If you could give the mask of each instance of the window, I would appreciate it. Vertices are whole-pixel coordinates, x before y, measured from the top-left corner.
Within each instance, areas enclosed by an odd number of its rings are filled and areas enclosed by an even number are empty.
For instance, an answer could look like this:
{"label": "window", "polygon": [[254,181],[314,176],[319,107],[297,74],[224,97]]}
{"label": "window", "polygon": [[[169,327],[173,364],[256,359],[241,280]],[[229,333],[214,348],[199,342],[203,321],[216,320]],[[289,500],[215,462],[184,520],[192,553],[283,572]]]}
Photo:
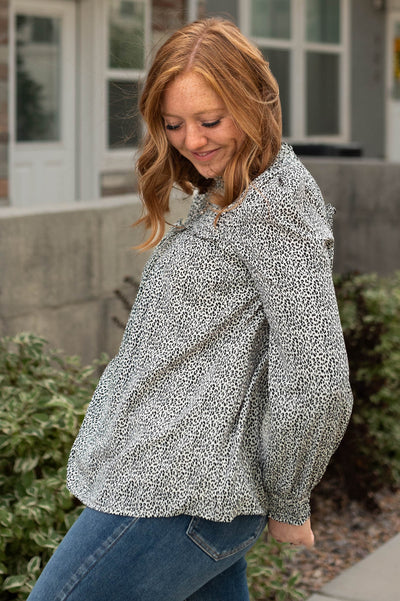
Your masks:
{"label": "window", "polygon": [[146,0],[107,0],[106,4],[107,18],[107,37],[106,102],[107,118],[106,147],[108,151],[136,148],[141,135],[141,121],[138,115],[137,106],[139,91],[139,81],[145,70],[147,5]]}
{"label": "window", "polygon": [[347,34],[349,7],[348,0],[249,0],[241,0],[241,28],[259,47],[270,64],[272,71],[279,83],[282,106],[283,124],[283,136],[298,141],[315,139],[319,141],[346,141],[348,137],[348,109],[347,105],[348,89],[348,47]]}
{"label": "window", "polygon": [[290,0],[253,0],[251,6],[251,35],[276,39],[285,39],[289,40],[291,37]]}
{"label": "window", "polygon": [[17,142],[54,142],[61,140],[61,38],[60,34],[61,28],[60,18],[20,14],[16,14],[15,19],[16,63],[16,129],[15,138]]}
{"label": "window", "polygon": [[[80,178],[79,183],[82,197],[89,198],[111,194],[110,190],[132,192],[135,186],[134,167],[135,151],[142,136],[143,124],[138,112],[138,101],[141,89],[141,82],[144,81],[151,44],[151,0],[87,0],[79,3],[80,31],[80,71],[79,75],[80,125],[78,132],[80,155]],[[127,173],[131,179],[127,185]]]}

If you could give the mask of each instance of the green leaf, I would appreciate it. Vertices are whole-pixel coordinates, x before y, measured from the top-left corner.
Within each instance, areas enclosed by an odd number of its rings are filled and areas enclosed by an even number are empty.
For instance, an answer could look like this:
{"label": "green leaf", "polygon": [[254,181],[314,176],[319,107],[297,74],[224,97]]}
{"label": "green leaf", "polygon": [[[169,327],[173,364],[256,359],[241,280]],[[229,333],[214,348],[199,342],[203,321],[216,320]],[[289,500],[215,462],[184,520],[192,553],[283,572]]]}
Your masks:
{"label": "green leaf", "polygon": [[18,473],[25,473],[30,472],[36,467],[39,462],[40,457],[36,456],[29,456],[25,457],[21,457],[17,458],[14,464],[14,471]]}
{"label": "green leaf", "polygon": [[0,562],[0,574],[7,574],[8,572],[7,566],[4,563]]}
{"label": "green leaf", "polygon": [[41,559],[39,556],[35,556],[28,562],[27,567],[27,573],[31,576],[36,576],[39,574],[41,567]]}
{"label": "green leaf", "polygon": [[22,588],[26,581],[26,576],[24,575],[13,575],[8,577],[4,580],[2,587],[3,590],[7,590],[9,591],[16,592]]}
{"label": "green leaf", "polygon": [[9,511],[4,507],[0,507],[0,524],[3,526],[7,526],[5,527],[11,526],[13,520],[13,516],[11,512]]}
{"label": "green leaf", "polygon": [[298,581],[300,577],[300,575],[299,573],[295,573],[295,574],[291,576],[288,580],[288,585],[291,587],[293,587]]}

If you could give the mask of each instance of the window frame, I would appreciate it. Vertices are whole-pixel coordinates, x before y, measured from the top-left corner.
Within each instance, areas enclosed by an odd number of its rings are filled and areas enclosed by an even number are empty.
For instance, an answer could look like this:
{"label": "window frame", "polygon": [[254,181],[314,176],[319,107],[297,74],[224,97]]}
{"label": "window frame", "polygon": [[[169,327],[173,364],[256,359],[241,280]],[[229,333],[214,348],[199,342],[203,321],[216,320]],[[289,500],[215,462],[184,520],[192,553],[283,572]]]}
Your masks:
{"label": "window frame", "polygon": [[102,100],[103,126],[99,132],[99,146],[102,150],[99,165],[99,170],[101,174],[109,172],[120,172],[132,169],[134,165],[134,156],[137,148],[132,146],[125,148],[120,147],[113,149],[108,147],[108,130],[109,126],[108,99],[108,89],[110,81],[136,82],[143,81],[147,71],[148,65],[147,63],[151,45],[151,0],[143,0],[145,13],[144,34],[145,45],[144,50],[144,62],[143,69],[122,69],[110,68],[108,64],[109,52],[109,21],[108,4],[107,0],[100,0],[101,5],[103,40],[101,56],[102,72],[100,75],[101,81],[98,81],[98,89],[101,90]]}
{"label": "window frame", "polygon": [[[340,43],[336,44],[319,42],[310,42],[306,40],[306,0],[291,0],[291,38],[287,40],[255,36],[251,36],[251,0],[240,0],[239,7],[239,21],[242,32],[260,48],[271,48],[289,51],[290,76],[289,74],[290,90],[289,106],[291,130],[290,135],[284,138],[289,142],[308,143],[348,143],[350,138],[350,41],[349,37],[350,23],[350,0],[340,0],[340,30],[341,36]],[[338,110],[339,133],[334,135],[307,135],[306,131],[307,121],[307,102],[306,69],[307,55],[309,51],[313,52],[334,54],[338,55],[339,69],[339,87]]]}

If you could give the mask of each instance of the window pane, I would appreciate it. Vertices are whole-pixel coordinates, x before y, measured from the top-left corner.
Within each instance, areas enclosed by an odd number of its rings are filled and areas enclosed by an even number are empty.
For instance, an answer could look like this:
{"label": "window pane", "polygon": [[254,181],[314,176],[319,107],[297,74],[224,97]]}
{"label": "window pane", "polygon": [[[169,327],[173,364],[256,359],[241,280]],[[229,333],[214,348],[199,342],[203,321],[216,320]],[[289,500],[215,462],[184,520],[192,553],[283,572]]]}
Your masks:
{"label": "window pane", "polygon": [[19,14],[16,19],[16,141],[59,141],[61,136],[60,116],[61,112],[61,67],[60,18],[30,16]]}
{"label": "window pane", "polygon": [[108,81],[108,104],[109,108],[108,131],[108,146],[112,149],[117,148],[136,147],[141,137],[141,122],[137,107],[138,97],[138,82],[132,81],[115,81]]}
{"label": "window pane", "polygon": [[144,69],[144,39],[145,17],[145,4],[143,0],[108,0],[109,4],[109,67],[121,69]]}
{"label": "window pane", "polygon": [[260,48],[266,60],[269,61],[270,67],[273,74],[277,80],[279,85],[281,105],[282,105],[282,116],[283,136],[290,136],[290,113],[289,106],[290,84],[290,51],[272,48]]}
{"label": "window pane", "polygon": [[291,35],[290,16],[291,0],[252,0],[251,9],[251,27],[252,35],[259,37],[290,39]]}
{"label": "window pane", "polygon": [[307,52],[307,135],[334,135],[339,133],[339,57],[335,54]]}
{"label": "window pane", "polygon": [[313,42],[332,43],[340,43],[340,0],[307,0],[307,11],[306,15],[307,29],[307,41]]}

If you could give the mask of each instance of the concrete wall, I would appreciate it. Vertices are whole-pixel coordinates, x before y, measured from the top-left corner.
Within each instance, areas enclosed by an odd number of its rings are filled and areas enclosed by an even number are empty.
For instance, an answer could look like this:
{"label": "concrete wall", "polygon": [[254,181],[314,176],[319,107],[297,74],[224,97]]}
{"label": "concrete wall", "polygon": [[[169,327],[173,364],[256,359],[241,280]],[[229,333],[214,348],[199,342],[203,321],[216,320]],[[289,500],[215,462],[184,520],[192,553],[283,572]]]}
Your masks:
{"label": "concrete wall", "polygon": [[313,159],[303,160],[319,184],[325,199],[336,207],[337,211],[334,228],[335,238],[335,270],[339,272],[357,270],[363,272],[377,272],[381,274],[389,274],[400,269],[400,165],[372,159]]}
{"label": "concrete wall", "polygon": [[[22,331],[33,331],[47,338],[53,345],[64,349],[67,353],[80,355],[87,361],[99,356],[102,350],[114,355],[118,347],[122,333],[112,322],[111,317],[116,314],[124,322],[128,316],[113,294],[113,290],[121,286],[124,276],[132,275],[138,283],[147,256],[130,249],[142,239],[143,233],[128,226],[141,214],[141,208],[136,197],[123,197],[97,201],[31,209],[0,208],[0,334],[12,334]],[[306,163],[318,181],[327,201],[335,205],[338,210],[335,225],[336,248],[335,271],[355,270],[388,273],[400,268],[400,166],[369,160],[352,160],[308,159]],[[188,200],[176,200],[170,219],[171,223],[185,214],[189,204]],[[124,289],[131,297],[132,291],[125,285]]]}
{"label": "concrete wall", "polygon": [[[130,248],[143,240],[143,231],[129,226],[141,215],[141,207],[136,197],[122,197],[97,201],[31,209],[0,208],[0,335],[12,334],[22,331],[32,331],[49,339],[51,343],[71,354],[79,354],[87,361],[99,356],[103,350],[113,354],[118,347],[122,333],[111,321],[113,314],[124,321],[128,316],[112,292],[116,287],[120,288],[125,276],[133,276],[138,283],[147,255]],[[184,203],[175,203],[180,213],[185,213]],[[132,289],[128,286],[121,287],[132,297]],[[173,214],[170,221],[174,221],[179,217]]]}

